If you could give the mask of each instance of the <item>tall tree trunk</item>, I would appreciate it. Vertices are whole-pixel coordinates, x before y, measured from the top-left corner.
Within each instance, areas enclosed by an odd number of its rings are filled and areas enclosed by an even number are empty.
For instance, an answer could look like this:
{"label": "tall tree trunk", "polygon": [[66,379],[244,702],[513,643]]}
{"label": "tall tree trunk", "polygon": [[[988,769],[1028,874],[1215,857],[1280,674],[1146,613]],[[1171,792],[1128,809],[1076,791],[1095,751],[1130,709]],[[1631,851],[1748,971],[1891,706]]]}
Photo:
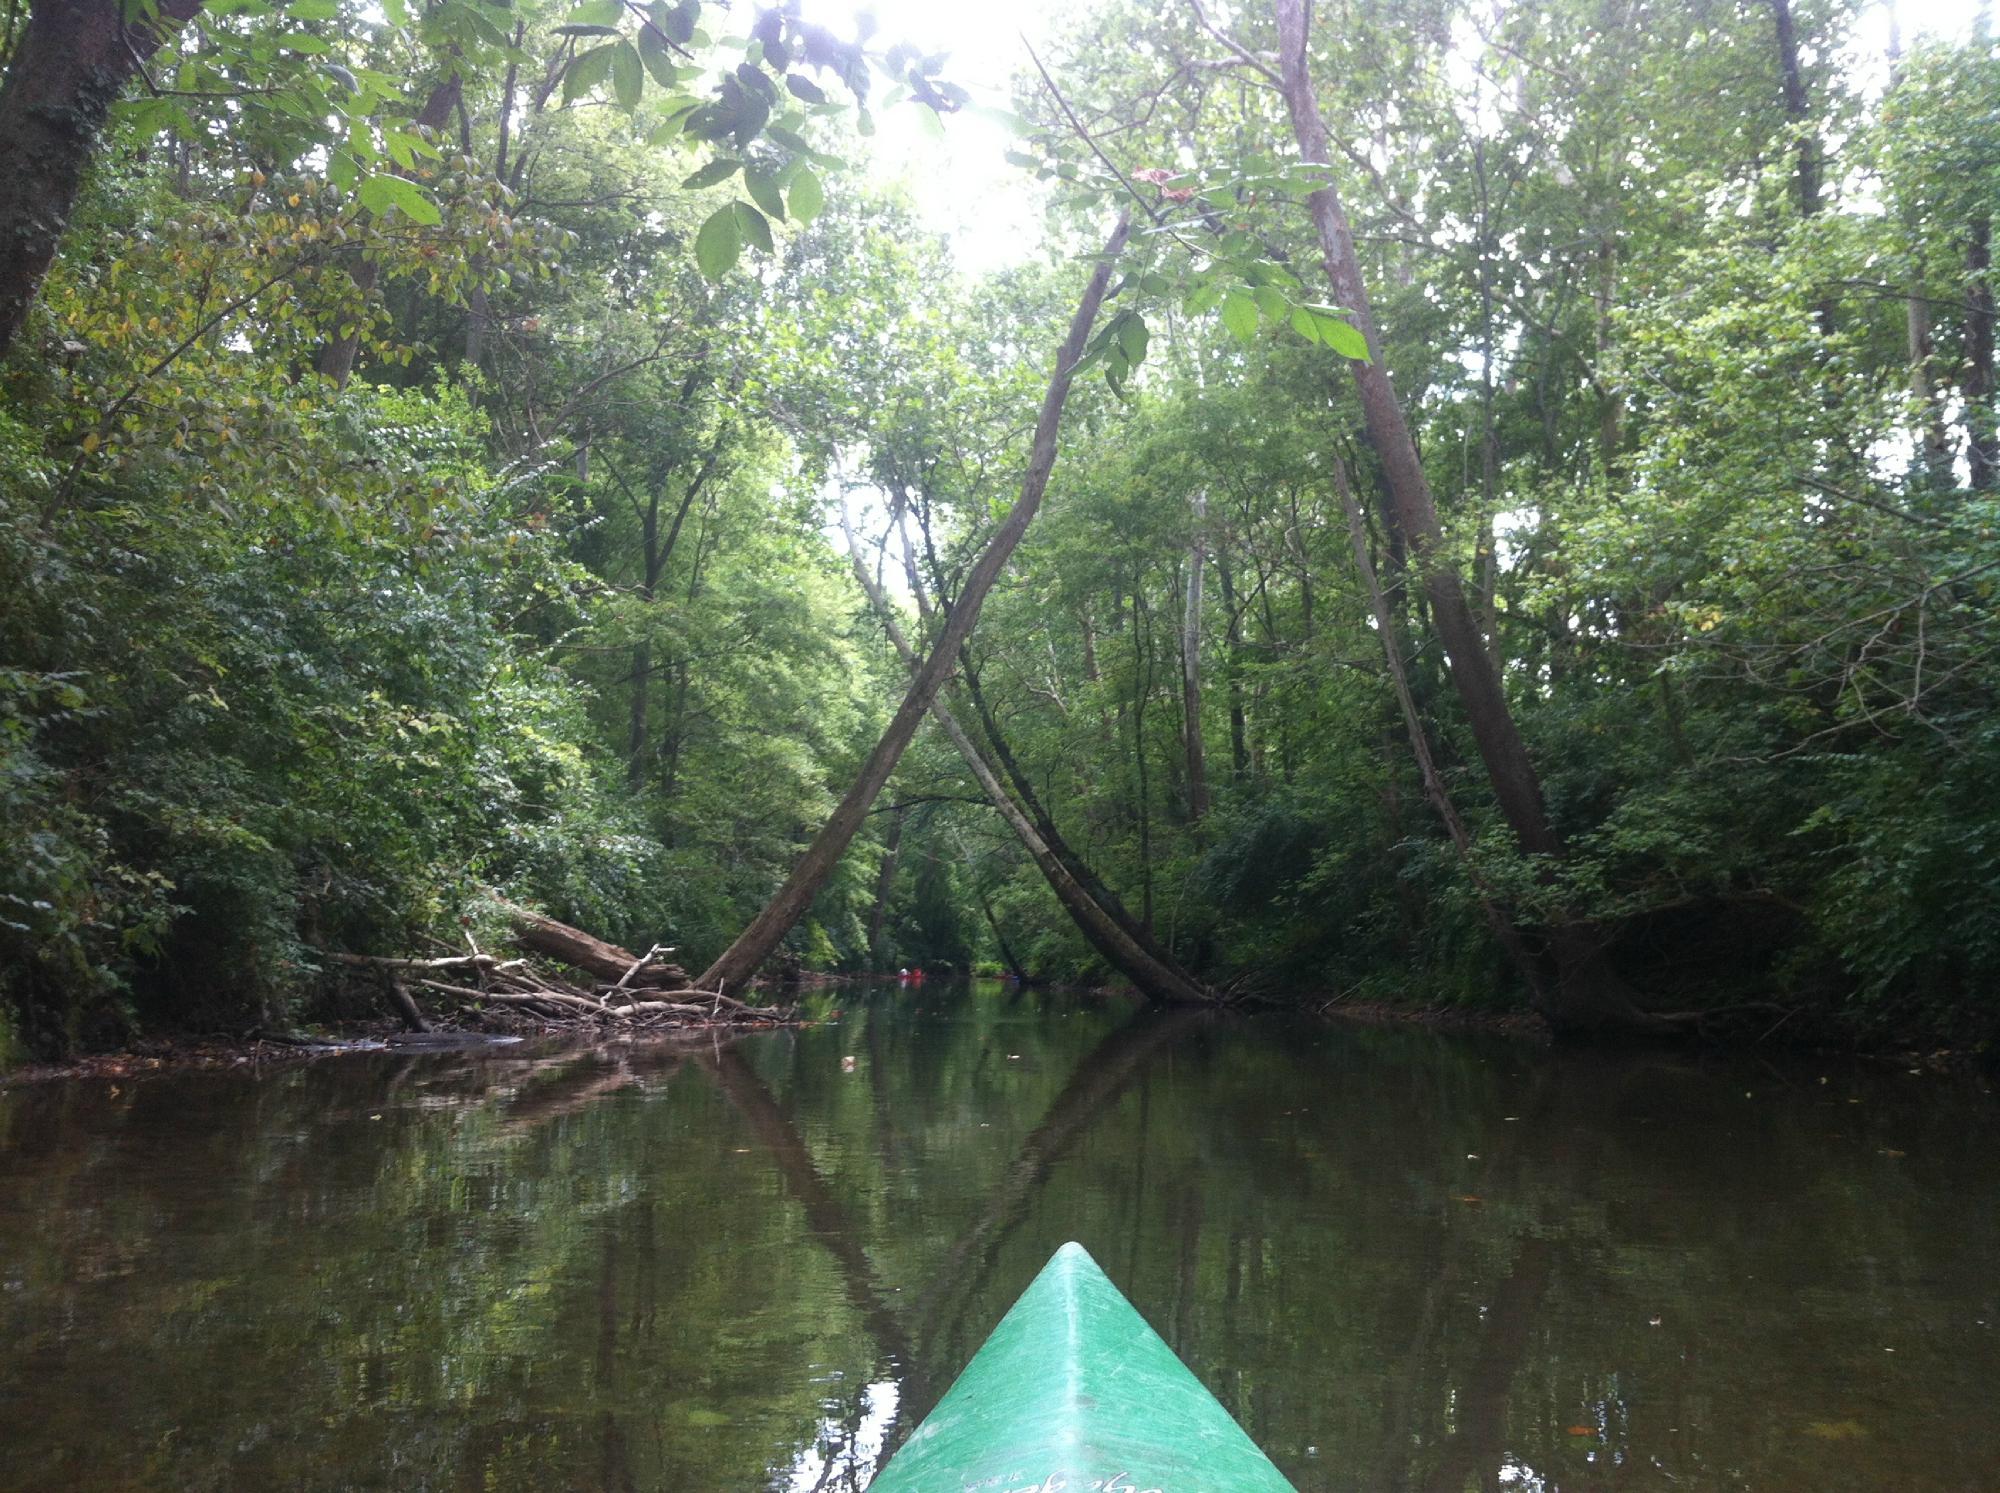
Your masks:
{"label": "tall tree trunk", "polygon": [[1248,780],[1250,764],[1247,742],[1247,726],[1241,676],[1241,619],[1235,596],[1232,572],[1226,547],[1217,548],[1216,569],[1225,615],[1225,671],[1229,710],[1232,780],[1239,784]]}
{"label": "tall tree trunk", "polygon": [[[1925,474],[1934,488],[1951,484],[1951,455],[1945,409],[1932,368],[1935,352],[1930,300],[1927,295],[1923,269],[1922,230],[1912,214],[1906,216],[1903,226],[1911,241],[1912,285],[1906,297],[1906,350],[1910,396],[1920,425],[1921,452]],[[1887,55],[1890,65],[1890,90],[1897,89],[1903,78],[1903,54],[1899,16],[1893,0],[1888,8],[1889,33]]]}
{"label": "tall tree trunk", "polygon": [[201,0],[161,0],[153,16],[117,0],[34,0],[26,28],[0,82],[0,357],[5,354],[22,328],[58,248],[111,105],[157,51],[201,10]]}
{"label": "tall tree trunk", "polygon": [[[1443,537],[1437,510],[1398,397],[1390,382],[1344,209],[1332,185],[1315,190],[1307,200],[1336,302],[1348,309],[1370,350],[1367,361],[1348,360],[1370,435],[1444,649],[1453,680],[1503,816],[1527,854],[1559,859],[1564,848],[1548,817],[1539,781],[1457,573],[1441,550]],[[1549,931],[1549,945],[1559,978],[1545,988],[1538,1005],[1551,1024],[1564,1028],[1653,1027],[1658,1023],[1637,1008],[1598,945],[1584,929],[1559,926]],[[1308,72],[1306,0],[1273,0],[1279,38],[1282,93],[1299,147],[1308,162],[1330,162],[1333,153]]]}
{"label": "tall tree trunk", "polygon": [[1141,591],[1135,583],[1133,598],[1134,686],[1132,712],[1133,734],[1133,760],[1136,774],[1137,800],[1136,806],[1141,880],[1141,904],[1140,927],[1149,938],[1154,931],[1154,887],[1150,808],[1150,781],[1144,734],[1145,707],[1153,685],[1153,651]]}
{"label": "tall tree trunk", "polygon": [[1122,217],[1104,248],[1058,354],[1041,409],[1019,498],[968,574],[940,636],[858,776],[778,892],[703,976],[703,988],[742,987],[809,907],[860,826],[958,658],[960,648],[971,633],[986,596],[1037,511],[1057,456],[1061,418],[1073,377],[1106,290],[1112,266],[1124,247],[1130,224]]}
{"label": "tall tree trunk", "polygon": [[1495,356],[1494,305],[1495,299],[1492,247],[1491,204],[1483,133],[1474,145],[1479,204],[1479,252],[1478,275],[1481,312],[1481,431],[1480,456],[1481,482],[1479,539],[1477,555],[1480,615],[1495,669],[1499,669],[1503,655],[1498,630],[1498,565],[1495,526],[1497,516],[1499,448],[1496,425],[1494,372]]}
{"label": "tall tree trunk", "polygon": [[463,353],[464,362],[475,371],[484,367],[486,337],[491,321],[490,300],[484,286],[475,286],[468,292],[466,329]]}
{"label": "tall tree trunk", "polygon": [[1809,128],[1810,102],[1801,66],[1790,0],[1770,0],[1775,22],[1784,111],[1797,133],[1795,189],[1801,218],[1811,218],[1819,213],[1823,167],[1820,142],[1816,132]]}
{"label": "tall tree trunk", "polygon": [[1906,299],[1906,325],[1909,389],[1921,426],[1921,450],[1925,472],[1933,484],[1944,484],[1950,480],[1951,455],[1943,404],[1933,378],[1932,363],[1935,352],[1929,302],[1921,278]]}
{"label": "tall tree trunk", "polygon": [[627,774],[628,786],[635,790],[642,786],[646,777],[649,724],[648,720],[652,666],[651,642],[647,640],[634,646],[632,671],[633,675],[629,717]]}
{"label": "tall tree trunk", "polygon": [[1182,689],[1187,805],[1190,820],[1198,824],[1207,814],[1210,806],[1202,728],[1200,668],[1201,619],[1206,555],[1206,535],[1207,493],[1197,491],[1192,500],[1194,526],[1189,550],[1182,637]]}
{"label": "tall tree trunk", "polygon": [[[664,540],[660,534],[660,512],[665,473],[657,469],[643,505],[608,456],[603,465],[641,516],[641,573],[637,590],[642,607],[651,607],[693,503],[714,472],[728,431],[727,424],[717,432],[701,468],[685,490]],[[634,646],[628,737],[627,783],[636,791],[647,778],[652,644],[649,636]],[[681,403],[684,410],[702,374],[698,367],[683,384]]]}
{"label": "tall tree trunk", "polygon": [[[651,639],[647,636],[634,647],[628,742],[628,785],[636,791],[646,779],[652,656]],[[642,514],[642,572],[638,592],[643,607],[651,607],[663,564],[659,543],[659,484],[655,481]],[[615,467],[609,467],[621,487],[625,486]]]}
{"label": "tall tree trunk", "polygon": [[1031,983],[1031,976],[1008,940],[994,912],[990,898],[977,879],[977,865],[968,848],[961,843],[961,851],[967,862],[967,873],[976,901],[993,937],[1002,961],[1019,986],[1025,987]]}
{"label": "tall tree trunk", "polygon": [[[1794,183],[1801,220],[1813,219],[1820,211],[1824,169],[1823,146],[1812,123],[1810,101],[1801,65],[1790,0],[1770,0],[1774,15],[1784,111],[1796,134],[1797,165]],[[1832,295],[1822,295],[1818,301],[1817,318],[1822,336],[1832,337],[1837,323]]]}
{"label": "tall tree trunk", "polygon": [[882,937],[889,901],[893,892],[906,811],[900,809],[891,813],[889,828],[885,837],[884,852],[878,871],[867,931],[867,952],[871,971],[881,973],[884,965]]}
{"label": "tall tree trunk", "polygon": [[678,772],[683,748],[687,739],[687,708],[691,685],[691,665],[684,659],[675,662],[671,667],[674,689],[671,718],[662,748],[661,792],[664,799],[671,801],[678,793]]}
{"label": "tall tree trunk", "polygon": [[[1123,902],[1068,843],[1034,785],[1012,751],[982,685],[979,669],[968,646],[960,655],[962,685],[979,718],[987,748],[1012,787],[1011,798],[1026,815],[1054,858],[1087,895],[1145,955],[1147,960],[1173,973],[1173,980],[1192,988],[1201,988],[1153,938],[1150,926],[1133,917]],[[895,520],[904,556],[906,578],[921,618],[928,622],[934,609],[903,523],[900,506]],[[878,608],[893,639],[900,630],[892,612],[878,599]],[[1123,631],[1122,593],[1113,599],[1117,631]],[[1107,747],[1116,743],[1116,730],[1106,732]],[[865,591],[873,585],[869,577],[860,578]],[[1141,989],[1148,989],[1147,981],[1134,976]],[[849,534],[850,551],[856,548]],[[984,763],[986,751],[977,753]]]}
{"label": "tall tree trunk", "polygon": [[1995,298],[1992,274],[1990,214],[1980,213],[1971,224],[1967,256],[1969,309],[1965,321],[1967,368],[1963,384],[1971,486],[1976,491],[1991,491],[2000,485],[2000,413],[1995,410]]}
{"label": "tall tree trunk", "polygon": [[1618,247],[1608,233],[1598,245],[1598,287],[1593,297],[1599,310],[1596,319],[1596,362],[1591,375],[1598,388],[1598,458],[1604,467],[1604,485],[1618,485],[1618,449],[1624,438],[1624,395],[1619,392],[1612,364],[1612,310],[1618,306]]}

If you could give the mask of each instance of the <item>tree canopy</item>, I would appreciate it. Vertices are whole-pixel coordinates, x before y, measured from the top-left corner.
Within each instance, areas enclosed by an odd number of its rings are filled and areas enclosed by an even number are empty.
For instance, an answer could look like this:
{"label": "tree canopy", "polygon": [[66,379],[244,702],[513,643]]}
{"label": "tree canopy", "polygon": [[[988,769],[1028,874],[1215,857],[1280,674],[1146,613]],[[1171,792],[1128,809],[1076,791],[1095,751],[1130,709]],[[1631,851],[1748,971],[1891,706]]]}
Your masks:
{"label": "tree canopy", "polygon": [[[462,945],[504,897],[740,981],[777,948],[818,968],[974,967],[1200,999],[1443,1001],[1585,1025],[1727,1025],[1882,1041],[1986,1041],[2000,961],[1999,465],[1991,215],[2000,193],[2000,56],[1988,32],[1879,36],[1860,0],[1383,0],[1085,7],[1020,51],[1012,96],[973,96],[950,56],[789,4],[22,0],[0,44],[0,396],[0,1045],[53,1053],[159,1026],[248,1029],[354,1006],[330,954]],[[920,192],[877,164],[883,120],[970,134],[976,109],[1043,225],[999,270],[968,272]],[[800,862],[845,799],[842,844]]]}

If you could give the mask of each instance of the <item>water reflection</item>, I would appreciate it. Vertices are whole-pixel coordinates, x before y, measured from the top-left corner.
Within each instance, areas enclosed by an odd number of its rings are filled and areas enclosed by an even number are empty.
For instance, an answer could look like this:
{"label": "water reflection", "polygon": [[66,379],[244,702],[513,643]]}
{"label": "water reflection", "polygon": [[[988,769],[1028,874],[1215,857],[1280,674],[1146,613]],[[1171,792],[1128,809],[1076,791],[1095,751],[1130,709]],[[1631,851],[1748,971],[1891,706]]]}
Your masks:
{"label": "water reflection", "polygon": [[856,1000],[836,1025],[742,1041],[373,1056],[263,1077],[205,1074],[21,1089],[0,1096],[0,1487],[860,1490],[1058,1243],[1079,1237],[1305,1493],[1322,1490],[1985,1489],[2000,1483],[1990,1386],[2000,1365],[2000,1176],[1991,1099],[1972,1083],[1821,1067],[1567,1056],[1413,1034],[1206,1021],[1047,998],[928,990]]}

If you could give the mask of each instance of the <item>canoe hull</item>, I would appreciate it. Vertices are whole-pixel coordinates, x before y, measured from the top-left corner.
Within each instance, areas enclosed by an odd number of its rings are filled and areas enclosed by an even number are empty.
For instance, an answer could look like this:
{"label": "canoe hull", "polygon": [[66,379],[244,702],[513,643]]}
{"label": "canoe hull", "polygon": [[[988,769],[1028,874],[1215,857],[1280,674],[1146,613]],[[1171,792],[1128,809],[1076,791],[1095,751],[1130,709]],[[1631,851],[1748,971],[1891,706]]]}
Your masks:
{"label": "canoe hull", "polygon": [[938,1405],[870,1486],[870,1493],[1187,1493],[1296,1493],[1287,1480],[1133,1308],[1079,1244],[1064,1245],[997,1327]]}

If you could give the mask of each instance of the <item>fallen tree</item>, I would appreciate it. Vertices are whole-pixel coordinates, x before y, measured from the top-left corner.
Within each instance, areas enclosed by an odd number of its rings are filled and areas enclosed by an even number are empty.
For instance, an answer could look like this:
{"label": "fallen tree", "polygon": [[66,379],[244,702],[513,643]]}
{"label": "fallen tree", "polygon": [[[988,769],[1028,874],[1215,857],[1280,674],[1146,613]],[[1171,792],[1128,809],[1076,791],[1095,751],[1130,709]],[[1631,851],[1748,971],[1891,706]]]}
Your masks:
{"label": "fallen tree", "polygon": [[[412,1030],[429,1030],[429,1023],[414,994],[418,989],[486,1019],[544,1024],[649,1027],[775,1025],[796,1019],[790,1007],[757,1007],[722,991],[694,989],[684,969],[660,957],[673,951],[656,945],[640,955],[518,905],[495,898],[510,920],[514,939],[531,957],[506,958],[474,948],[465,953],[428,958],[397,958],[332,952],[321,956],[336,964],[371,971],[381,980],[388,1003]],[[563,965],[572,977],[557,974],[549,964]]]}
{"label": "fallen tree", "polygon": [[675,951],[657,946],[641,956],[503,899],[494,899],[512,922],[515,938],[523,947],[621,987],[677,990],[689,988],[693,983],[682,966],[665,962],[658,956]]}

